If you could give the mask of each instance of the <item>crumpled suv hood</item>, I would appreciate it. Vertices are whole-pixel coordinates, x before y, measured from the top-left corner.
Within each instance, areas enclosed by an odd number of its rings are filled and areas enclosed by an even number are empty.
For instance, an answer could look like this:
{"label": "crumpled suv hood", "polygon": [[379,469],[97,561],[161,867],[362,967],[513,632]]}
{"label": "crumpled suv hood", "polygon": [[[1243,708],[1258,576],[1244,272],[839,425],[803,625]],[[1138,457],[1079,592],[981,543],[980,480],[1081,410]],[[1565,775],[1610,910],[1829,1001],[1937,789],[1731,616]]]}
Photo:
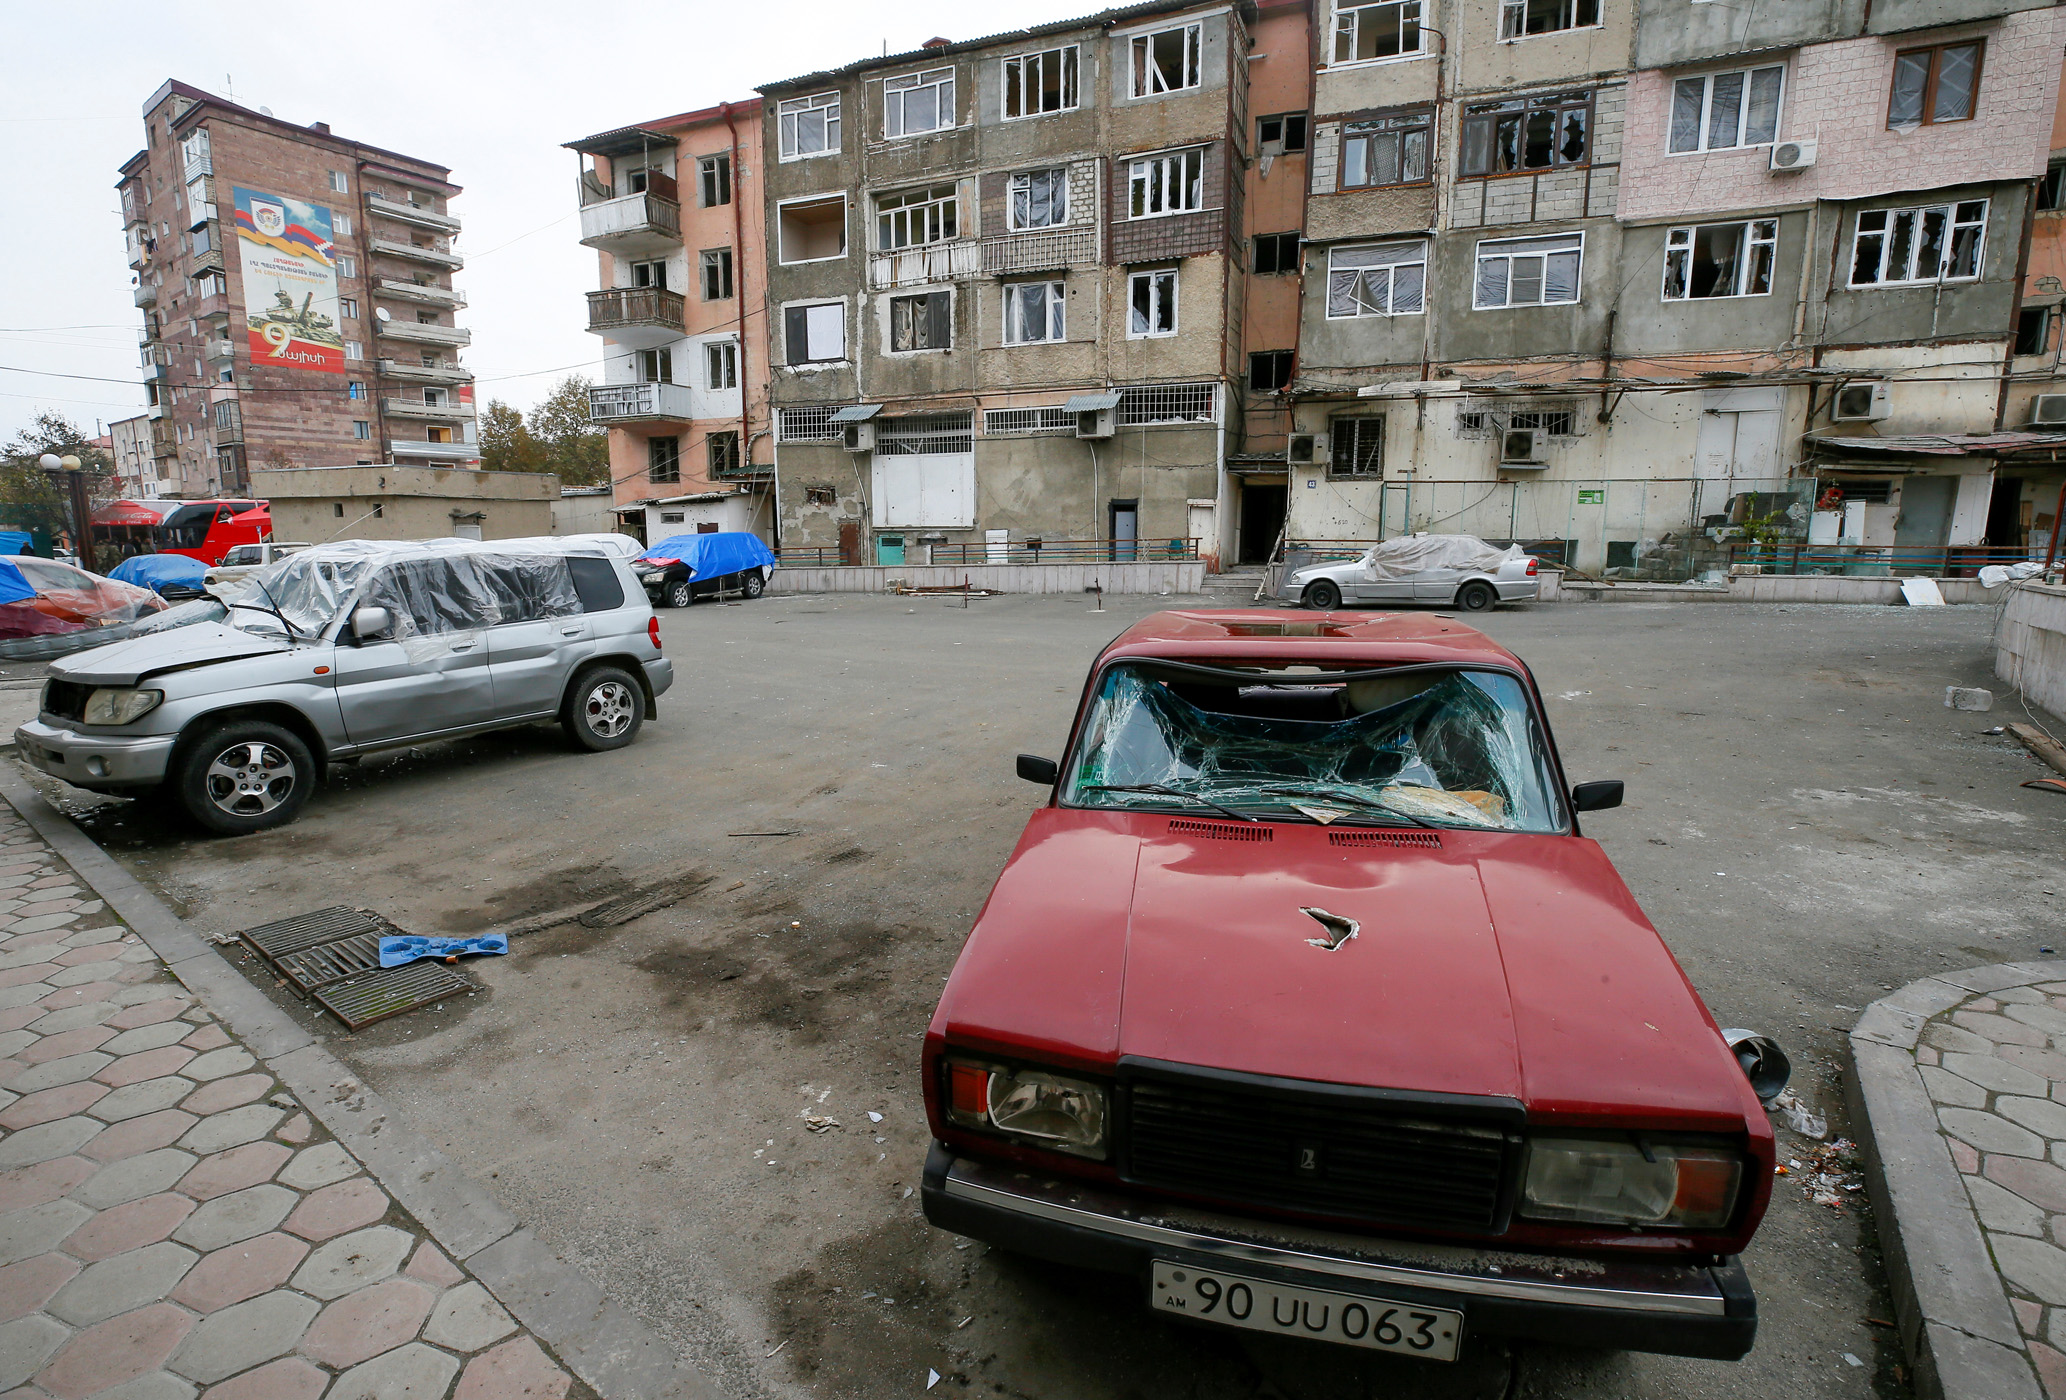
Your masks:
{"label": "crumpled suv hood", "polygon": [[161,633],[128,639],[53,661],[50,674],[57,679],[78,683],[117,686],[134,685],[152,675],[287,651],[291,645],[283,638],[248,632],[216,623],[199,623]]}

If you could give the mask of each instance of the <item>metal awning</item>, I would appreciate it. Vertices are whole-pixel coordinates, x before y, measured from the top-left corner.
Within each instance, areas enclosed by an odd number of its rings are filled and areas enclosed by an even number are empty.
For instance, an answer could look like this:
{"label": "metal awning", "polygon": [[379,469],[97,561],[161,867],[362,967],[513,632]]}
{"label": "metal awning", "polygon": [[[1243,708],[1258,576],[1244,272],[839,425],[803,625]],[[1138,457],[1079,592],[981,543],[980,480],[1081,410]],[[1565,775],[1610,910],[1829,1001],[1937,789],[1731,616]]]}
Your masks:
{"label": "metal awning", "polygon": [[868,421],[882,412],[884,404],[860,404],[841,408],[832,414],[829,421],[834,424]]}
{"label": "metal awning", "polygon": [[1117,408],[1122,397],[1116,390],[1071,396],[1064,406],[1066,411],[1074,413],[1101,411]]}
{"label": "metal awning", "polygon": [[609,158],[655,148],[673,149],[678,143],[677,137],[668,133],[636,126],[631,126],[597,134],[577,141],[563,143],[564,147],[584,154]]}
{"label": "metal awning", "polygon": [[2066,434],[2027,432],[2002,432],[1987,434],[1905,434],[1869,437],[1837,437],[1809,435],[1803,439],[1810,448],[1826,454],[1872,453],[1877,454],[1946,456],[1994,455],[2033,449],[2066,448]]}

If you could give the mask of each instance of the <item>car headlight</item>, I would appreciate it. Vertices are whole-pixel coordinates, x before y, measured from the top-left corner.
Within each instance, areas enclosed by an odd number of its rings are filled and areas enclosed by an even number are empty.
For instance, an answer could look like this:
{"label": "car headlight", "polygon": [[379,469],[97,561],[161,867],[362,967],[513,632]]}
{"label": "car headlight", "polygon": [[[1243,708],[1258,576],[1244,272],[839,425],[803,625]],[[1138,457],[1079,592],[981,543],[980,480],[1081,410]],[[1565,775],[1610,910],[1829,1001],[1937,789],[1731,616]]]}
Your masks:
{"label": "car headlight", "polygon": [[951,1059],[945,1062],[948,1117],[959,1126],[1016,1138],[1046,1149],[1099,1159],[1106,1157],[1106,1093],[1099,1086],[1045,1070]]}
{"label": "car headlight", "polygon": [[147,714],[162,702],[163,691],[155,689],[96,689],[90,695],[83,713],[83,722],[87,724],[117,726],[131,723]]}
{"label": "car headlight", "polygon": [[1531,1140],[1519,1214],[1536,1219],[1648,1225],[1687,1229],[1716,1229],[1725,1226],[1733,1215],[1743,1172],[1742,1156],[1725,1148],[1621,1139],[1538,1138]]}

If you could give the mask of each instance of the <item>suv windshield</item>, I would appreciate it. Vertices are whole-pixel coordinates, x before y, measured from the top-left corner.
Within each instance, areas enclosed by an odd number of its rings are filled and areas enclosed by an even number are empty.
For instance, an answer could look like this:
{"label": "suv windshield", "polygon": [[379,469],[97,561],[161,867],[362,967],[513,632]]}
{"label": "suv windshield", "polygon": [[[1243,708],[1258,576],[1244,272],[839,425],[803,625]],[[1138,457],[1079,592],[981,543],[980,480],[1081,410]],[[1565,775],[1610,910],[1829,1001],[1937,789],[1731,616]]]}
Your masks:
{"label": "suv windshield", "polygon": [[1519,679],[1501,672],[1425,667],[1342,678],[1307,671],[1263,672],[1126,662],[1109,669],[1090,708],[1075,758],[1060,788],[1063,803],[1090,808],[1205,810],[1211,804],[1254,818],[1560,832],[1565,822],[1544,737]]}
{"label": "suv windshield", "polygon": [[337,614],[369,568],[378,561],[372,556],[322,557],[299,554],[269,566],[254,575],[253,585],[239,596],[229,615],[230,624],[247,630],[281,632],[280,618],[265,609],[276,608],[300,635],[318,636]]}

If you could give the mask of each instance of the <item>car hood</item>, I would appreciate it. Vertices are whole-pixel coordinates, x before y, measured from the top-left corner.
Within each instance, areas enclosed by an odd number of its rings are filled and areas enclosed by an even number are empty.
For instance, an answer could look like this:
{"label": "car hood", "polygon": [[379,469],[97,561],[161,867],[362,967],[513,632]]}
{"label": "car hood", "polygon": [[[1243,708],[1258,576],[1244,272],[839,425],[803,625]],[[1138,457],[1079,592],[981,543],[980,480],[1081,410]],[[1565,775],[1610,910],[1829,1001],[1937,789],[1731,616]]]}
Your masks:
{"label": "car hood", "polygon": [[[1122,1055],[1302,1080],[1519,1099],[1534,1119],[1738,1130],[1756,1104],[1714,1022],[1596,844],[1578,837],[1195,821],[1161,815],[1045,809],[1035,815],[957,963],[933,1026],[952,1043],[1109,1069]],[[1359,932],[1333,952],[1308,941],[1329,935],[1307,908],[1357,921]]]}
{"label": "car hood", "polygon": [[1361,572],[1360,560],[1309,565],[1293,571],[1289,576],[1289,580],[1304,581],[1325,578],[1341,581],[1357,575]]}
{"label": "car hood", "polygon": [[229,627],[219,623],[201,623],[120,641],[52,662],[51,675],[60,680],[107,685],[133,685],[151,675],[287,651],[290,644],[284,640]]}

